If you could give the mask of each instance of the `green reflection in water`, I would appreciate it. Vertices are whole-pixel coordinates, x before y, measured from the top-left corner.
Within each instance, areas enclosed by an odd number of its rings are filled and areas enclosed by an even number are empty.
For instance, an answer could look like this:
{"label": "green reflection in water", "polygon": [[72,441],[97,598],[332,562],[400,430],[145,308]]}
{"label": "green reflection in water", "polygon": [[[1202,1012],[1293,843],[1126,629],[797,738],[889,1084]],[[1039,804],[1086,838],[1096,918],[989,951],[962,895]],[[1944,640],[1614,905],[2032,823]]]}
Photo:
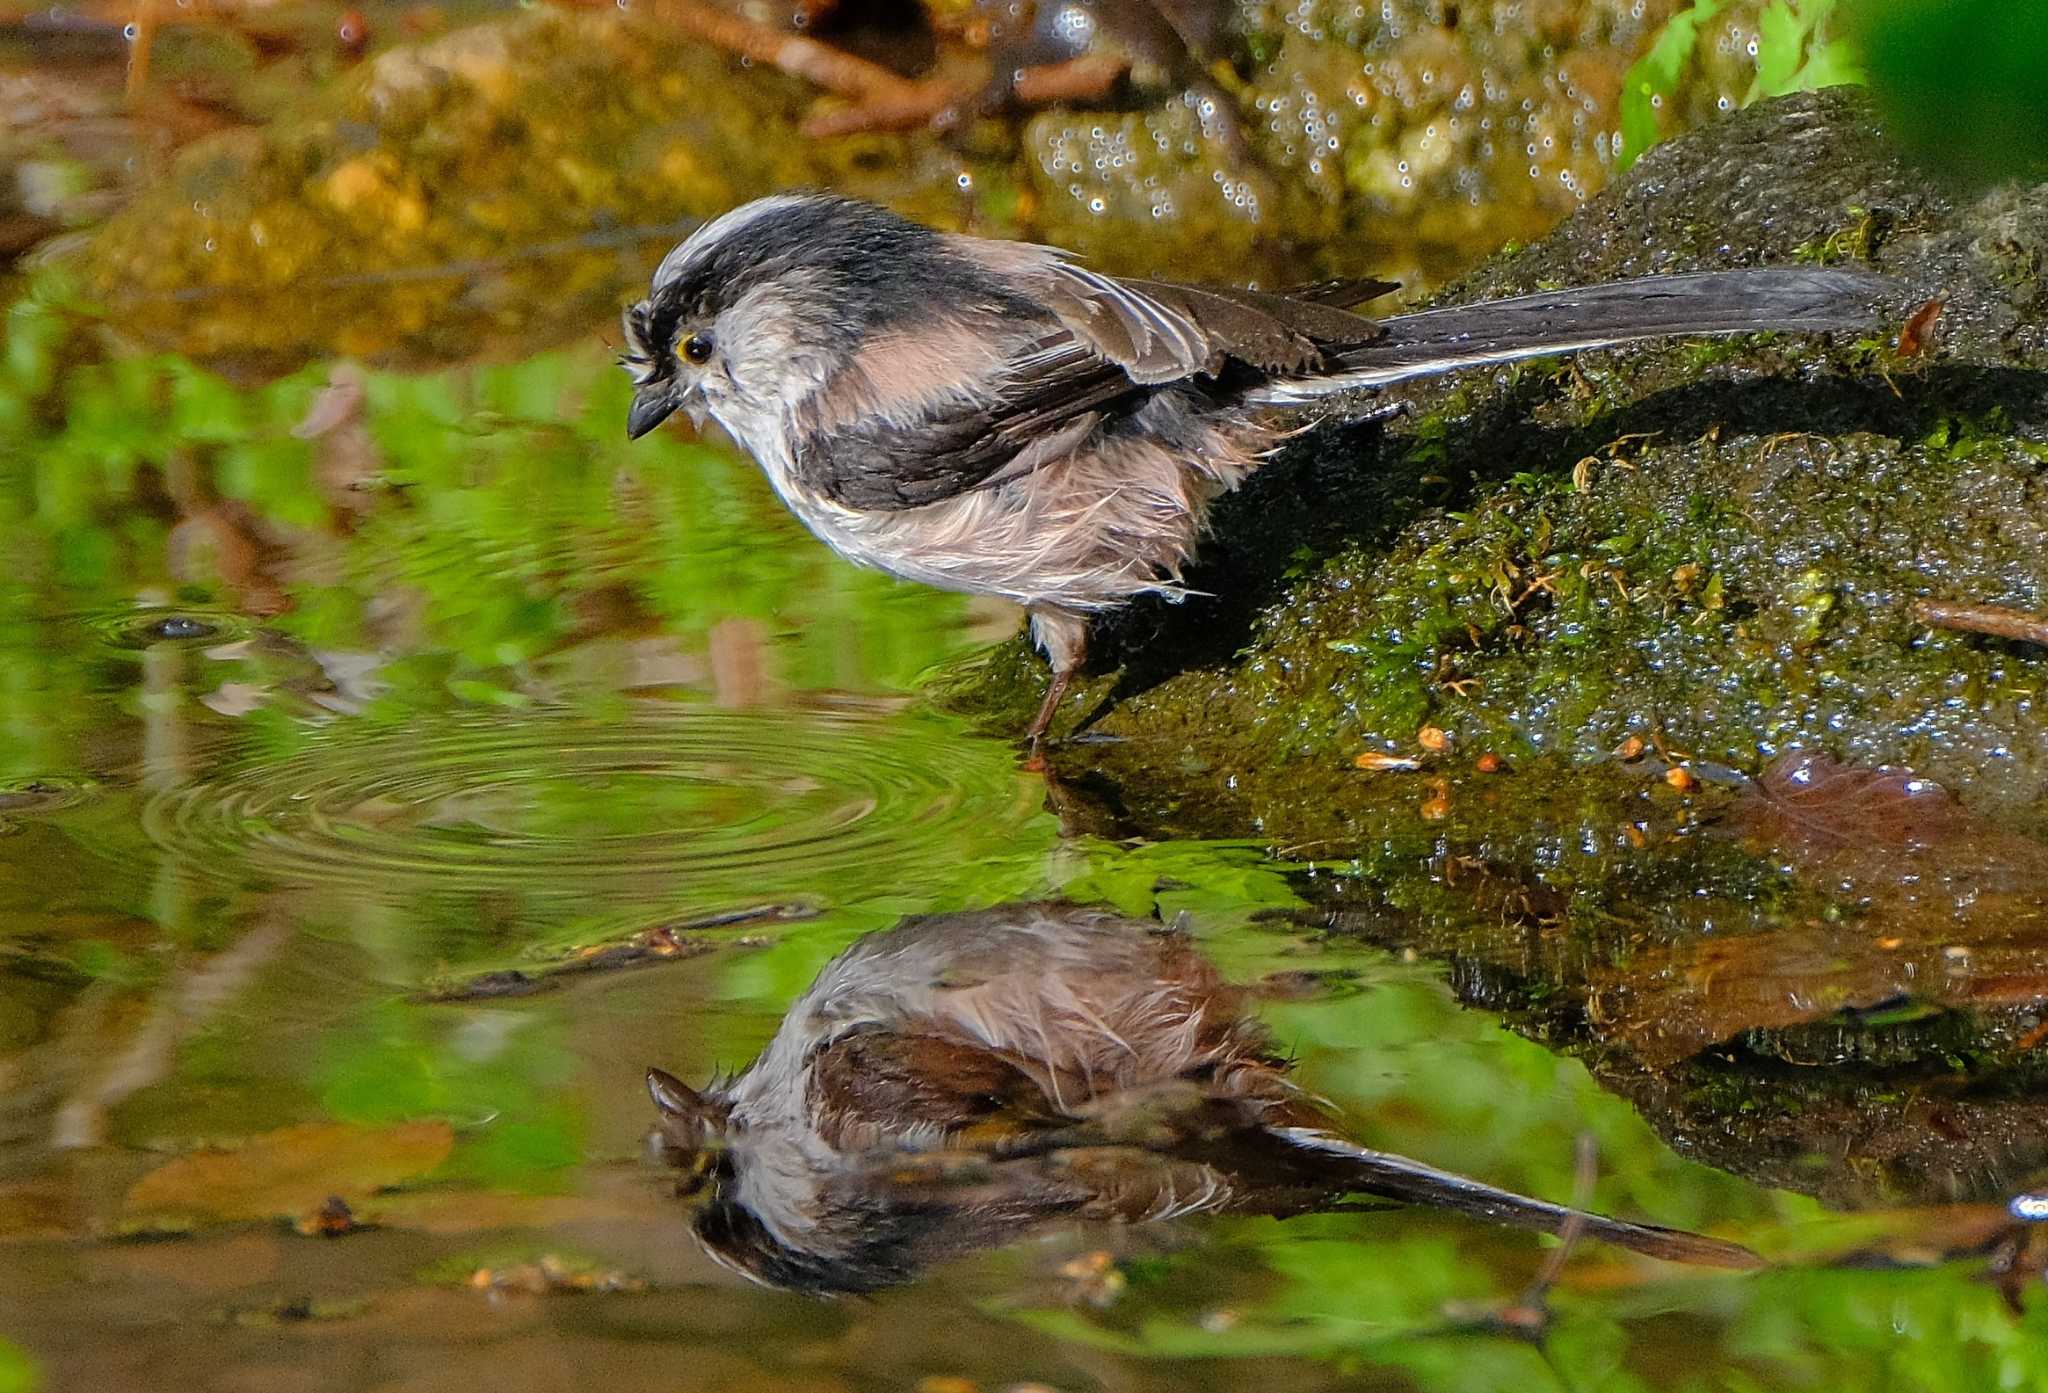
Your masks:
{"label": "green reflection in water", "polygon": [[[0,393],[0,877],[0,1293],[9,1338],[77,1386],[138,1386],[139,1371],[260,1372],[273,1359],[277,1304],[311,1291],[336,1318],[294,1360],[338,1388],[381,1349],[454,1373],[561,1357],[584,1378],[714,1367],[726,1381],[905,1387],[928,1375],[1094,1384],[1108,1356],[1123,1387],[1241,1387],[1254,1376],[1321,1388],[1361,1368],[1422,1387],[2048,1386],[2040,1310],[2015,1323],[1961,1273],[1788,1272],[1748,1281],[1626,1269],[1593,1252],[1567,1272],[1549,1351],[1447,1328],[1446,1304],[1512,1297],[1540,1260],[1535,1242],[1411,1212],[1190,1225],[1184,1240],[1119,1237],[1125,1295],[1098,1311],[1058,1273],[1073,1244],[991,1255],[852,1311],[734,1288],[694,1251],[665,1182],[634,1159],[650,1117],[639,1074],[655,1061],[694,1077],[746,1061],[833,953],[904,915],[1059,892],[1137,913],[1182,913],[1232,980],[1303,979],[1264,1011],[1309,1085],[1345,1106],[1367,1141],[1548,1197],[1569,1196],[1572,1137],[1599,1141],[1598,1206],[1799,1253],[1842,1231],[1807,1205],[1684,1162],[1579,1068],[1453,1004],[1433,970],[1254,919],[1295,903],[1288,879],[1253,847],[1064,841],[1009,747],[905,703],[914,676],[977,641],[965,604],[845,568],[799,532],[743,460],[669,437],[624,446],[625,381],[594,351],[417,378],[308,374],[250,391],[168,358],[84,361],[59,312],[30,301],[13,310]],[[281,1225],[213,1225],[165,1245],[108,1241],[153,1219],[125,1202],[133,1182],[201,1143],[252,1142],[299,1123],[345,1124],[370,1138],[445,1126],[446,1160],[387,1193],[314,1168],[277,1217],[295,1219],[334,1189],[379,1228],[326,1247]],[[566,1254],[649,1285],[550,1310],[547,1339],[491,1318],[465,1274],[507,1253]],[[666,941],[635,969],[547,978],[596,950]],[[499,998],[462,991],[515,972],[553,989]],[[35,1378],[16,1347],[0,1343],[0,1389]],[[705,917],[769,905],[779,913],[719,928]]]}
{"label": "green reflection in water", "polygon": [[[173,358],[82,360],[55,295],[15,306],[0,408],[0,540],[16,563],[0,592],[0,713],[4,750],[9,961],[37,982],[10,997],[7,1037],[48,1073],[82,1048],[115,1083],[56,1082],[9,1130],[25,1146],[40,1132],[165,1144],[236,1137],[312,1115],[372,1126],[439,1118],[459,1135],[441,1180],[556,1188],[584,1154],[585,1112],[563,1059],[575,1012],[423,1006],[391,994],[560,964],[606,944],[762,904],[820,918],[812,942],[916,908],[1037,885],[1055,831],[1009,748],[904,704],[914,674],[973,642],[963,602],[843,567],[801,534],[743,459],[671,437],[625,445],[626,379],[596,350],[416,378],[335,369],[246,390]],[[94,991],[140,1014],[65,1039],[63,1016]]]}
{"label": "green reflection in water", "polygon": [[0,1338],[0,1393],[25,1393],[39,1386],[41,1381],[36,1366],[22,1350]]}
{"label": "green reflection in water", "polygon": [[[1039,1331],[1095,1349],[1178,1367],[1178,1361],[1305,1357],[1435,1390],[1899,1388],[2048,1387],[2048,1314],[2039,1302],[2017,1320],[1971,1266],[1894,1271],[1829,1268],[1821,1257],[1883,1233],[1883,1222],[1832,1217],[1806,1198],[1764,1190],[1674,1156],[1622,1102],[1601,1092],[1579,1068],[1450,1004],[1431,971],[1357,954],[1357,994],[1273,1005],[1261,1013],[1299,1055],[1302,1080],[1340,1103],[1371,1145],[1431,1159],[1535,1194],[1570,1195],[1571,1134],[1590,1132],[1601,1160],[1593,1207],[1741,1237],[1793,1266],[1749,1278],[1667,1269],[1646,1275],[1596,1245],[1583,1251],[1550,1299],[1555,1321],[1542,1347],[1481,1326],[1487,1313],[1515,1302],[1537,1266],[1529,1244],[1415,1212],[1216,1222],[1201,1248],[1123,1264],[1131,1291],[1106,1310],[997,1295],[989,1302]],[[1317,954],[1319,969],[1345,967],[1342,950]]]}

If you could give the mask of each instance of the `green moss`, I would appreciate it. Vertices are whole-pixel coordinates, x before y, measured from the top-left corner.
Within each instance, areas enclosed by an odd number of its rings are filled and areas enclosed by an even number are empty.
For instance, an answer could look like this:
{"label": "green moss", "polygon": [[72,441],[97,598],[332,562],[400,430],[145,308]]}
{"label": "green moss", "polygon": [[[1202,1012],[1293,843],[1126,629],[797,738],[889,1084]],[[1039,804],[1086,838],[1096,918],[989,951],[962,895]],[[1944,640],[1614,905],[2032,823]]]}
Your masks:
{"label": "green moss", "polygon": [[[1900,278],[1896,314],[1939,294],[1946,304],[1933,352],[1901,359],[1881,333],[1837,343],[1793,334],[1667,345],[1417,387],[1409,417],[1372,430],[1326,429],[1303,438],[1218,512],[1216,538],[1189,582],[1215,600],[1136,607],[1098,633],[1094,741],[1055,748],[1065,807],[1098,806],[1126,833],[1263,837],[1283,853],[1314,862],[1332,924],[1451,962],[1461,994],[1575,1050],[1670,1131],[1730,1138],[1714,1154],[1744,1172],[1840,1196],[1888,1187],[1932,1194],[1939,1148],[1884,1096],[1964,1089],[1974,1101],[1948,1101],[1999,1134],[2048,1122],[2032,1104],[1981,1100],[2034,1068],[2006,1047],[2024,1029],[2017,1010],[1871,1001],[1868,981],[1815,980],[1812,1017],[1789,1025],[1764,1009],[1718,1017],[1686,993],[1715,959],[1692,951],[1787,953],[1756,972],[1799,971],[1806,933],[1867,945],[1901,928],[1965,943],[1985,926],[1913,910],[1712,830],[1745,779],[1785,748],[1822,748],[1854,763],[1910,766],[2004,817],[2040,822],[2048,783],[2048,657],[2038,647],[1922,628],[1911,615],[1919,598],[1979,600],[2048,611],[2048,327],[1985,251],[1989,230],[2048,207],[2048,188],[1956,208],[1898,172],[1854,97],[1824,93],[1759,106],[1711,132],[1654,149],[1624,181],[1552,237],[1483,267],[1447,300],[1724,260],[1775,262],[1840,232],[1842,208],[1888,209],[1888,235],[1870,242],[1877,269]],[[1019,643],[977,670],[964,697],[1019,724],[1040,670]],[[1868,1168],[1806,1165],[1807,1155],[1850,1127],[1887,1137]],[[1771,192],[1719,227],[1701,218],[1734,185]],[[1415,773],[1357,768],[1367,751],[1414,756]],[[1676,759],[1706,783],[1683,793],[1662,778]],[[1631,738],[1650,747],[1633,765],[1610,753]],[[1448,732],[1448,749],[1424,751],[1422,725]],[[1657,1034],[1632,1015],[1690,1023]],[[1506,760],[1508,773],[1478,773],[1480,755]]]}
{"label": "green moss", "polygon": [[[1219,513],[1218,539],[1193,583],[1224,601],[1147,609],[1105,627],[1101,651],[1123,669],[1102,728],[1132,748],[1074,747],[1072,766],[1114,764],[1133,783],[1151,778],[1136,754],[1167,730],[1195,744],[1206,764],[1241,774],[1234,802],[1277,835],[1323,827],[1331,815],[1296,796],[1304,762],[1343,773],[1362,750],[1408,748],[1425,721],[1502,751],[1554,751],[1580,763],[1645,729],[1715,763],[1750,769],[1787,744],[1820,744],[1862,760],[1911,764],[1988,802],[2032,803],[2048,789],[2048,724],[2036,700],[2041,658],[2023,648],[1922,631],[1909,617],[1913,600],[1930,595],[2048,608],[2048,530],[2039,506],[2041,454],[2048,439],[2040,324],[2021,320],[1977,255],[1974,216],[1911,189],[1868,137],[1862,107],[1839,93],[1766,104],[1702,138],[1659,147],[1639,168],[1662,196],[1649,203],[1629,179],[1561,232],[1510,261],[1492,263],[1446,298],[1633,269],[1610,258],[1618,246],[1653,243],[1671,205],[1751,164],[1779,202],[1718,239],[1745,261],[1779,259],[1844,206],[1898,209],[1881,268],[1914,280],[1899,300],[1941,289],[1955,333],[1933,359],[1881,374],[1865,349],[1790,334],[1652,347],[1581,364],[1545,364],[1418,389],[1410,417],[1374,434],[1331,432],[1305,440]],[[1016,655],[983,678],[997,687],[1020,671]],[[1997,353],[1982,347],[2003,315]]]}

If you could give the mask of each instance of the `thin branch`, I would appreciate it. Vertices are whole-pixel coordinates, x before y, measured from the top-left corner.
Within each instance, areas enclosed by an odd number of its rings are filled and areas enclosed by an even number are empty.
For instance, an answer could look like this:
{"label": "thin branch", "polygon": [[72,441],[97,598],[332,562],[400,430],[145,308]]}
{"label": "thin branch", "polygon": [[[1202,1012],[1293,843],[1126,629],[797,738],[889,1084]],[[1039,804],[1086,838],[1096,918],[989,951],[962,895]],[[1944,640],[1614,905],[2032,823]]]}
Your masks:
{"label": "thin branch", "polygon": [[811,82],[824,89],[863,102],[905,102],[923,85],[905,78],[884,67],[804,36],[779,31],[694,0],[656,0],[652,12],[707,43]]}
{"label": "thin branch", "polygon": [[2048,646],[2048,617],[2000,605],[1930,600],[1916,602],[1913,612],[1916,618],[1933,627],[1983,634]]}

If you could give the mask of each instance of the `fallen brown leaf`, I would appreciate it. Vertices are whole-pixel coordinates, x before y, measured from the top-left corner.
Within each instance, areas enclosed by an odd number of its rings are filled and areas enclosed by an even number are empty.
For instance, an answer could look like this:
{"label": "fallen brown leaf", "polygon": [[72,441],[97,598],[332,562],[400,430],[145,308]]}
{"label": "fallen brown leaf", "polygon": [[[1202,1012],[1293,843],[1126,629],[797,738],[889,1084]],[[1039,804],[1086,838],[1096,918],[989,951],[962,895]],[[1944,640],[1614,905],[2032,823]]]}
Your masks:
{"label": "fallen brown leaf", "polygon": [[336,1123],[304,1123],[262,1134],[233,1149],[207,1149],[179,1156],[140,1178],[128,1192],[124,1207],[128,1216],[216,1222],[299,1216],[320,1207],[331,1196],[354,1201],[432,1170],[446,1158],[453,1146],[453,1130],[443,1122],[414,1122],[380,1130]]}

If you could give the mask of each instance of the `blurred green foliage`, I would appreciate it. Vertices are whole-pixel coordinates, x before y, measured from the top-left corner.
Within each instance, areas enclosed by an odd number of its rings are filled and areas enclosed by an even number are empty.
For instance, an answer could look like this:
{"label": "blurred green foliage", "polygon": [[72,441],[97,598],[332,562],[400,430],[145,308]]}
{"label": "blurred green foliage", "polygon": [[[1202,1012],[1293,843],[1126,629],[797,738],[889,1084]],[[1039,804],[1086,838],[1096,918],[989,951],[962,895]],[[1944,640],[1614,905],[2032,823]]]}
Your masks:
{"label": "blurred green foliage", "polygon": [[1625,169],[1664,136],[1658,114],[1665,102],[1676,92],[1690,64],[1701,27],[1717,13],[1723,0],[1695,0],[1694,4],[1674,16],[1660,32],[1648,51],[1626,73],[1620,102],[1621,148],[1616,169]]}
{"label": "blurred green foliage", "polygon": [[0,1393],[32,1393],[41,1386],[41,1377],[37,1366],[26,1353],[3,1338],[0,1338]]}
{"label": "blurred green foliage", "polygon": [[[1745,105],[1764,98],[1865,80],[1854,47],[1834,23],[1838,0],[1774,0],[1759,14],[1753,50],[1755,77],[1740,101]],[[1622,139],[1617,171],[1625,169],[1667,134],[1660,114],[1679,90],[1711,23],[1727,6],[1727,0],[1696,0],[1669,21],[1645,54],[1625,75],[1620,112]]]}
{"label": "blurred green foliage", "polygon": [[1870,84],[1894,136],[1926,168],[1968,184],[1986,184],[2010,177],[2048,178],[2048,5],[2038,0],[1856,0],[1850,16],[1870,74]]}
{"label": "blurred green foliage", "polygon": [[[1958,183],[1981,186],[2006,178],[2048,175],[2048,6],[2031,0],[1773,0],[1759,14],[1753,50],[1755,76],[1741,102],[1833,85],[1868,83],[1896,139],[1920,164]],[[1670,20],[1626,76],[1621,101],[1621,170],[1669,133],[1667,115],[1715,21],[1731,9],[1730,0],[1696,0]]]}

